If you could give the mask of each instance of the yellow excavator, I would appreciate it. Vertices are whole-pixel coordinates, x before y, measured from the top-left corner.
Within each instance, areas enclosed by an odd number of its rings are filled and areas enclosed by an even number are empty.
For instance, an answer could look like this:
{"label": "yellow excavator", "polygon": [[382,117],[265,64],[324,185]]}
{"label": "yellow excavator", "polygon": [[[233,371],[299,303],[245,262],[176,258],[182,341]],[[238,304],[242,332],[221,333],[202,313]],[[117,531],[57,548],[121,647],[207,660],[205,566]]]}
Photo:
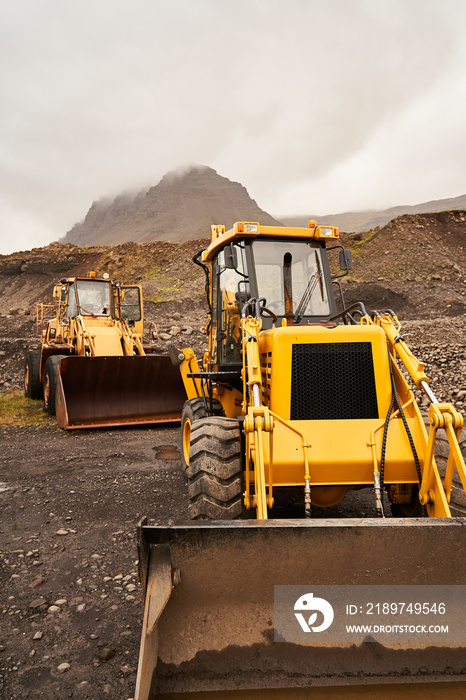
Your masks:
{"label": "yellow excavator", "polygon": [[[406,345],[397,316],[390,310],[368,313],[362,302],[345,307],[339,278],[351,270],[352,254],[341,245],[338,228],[311,223],[308,228],[273,227],[254,222],[237,222],[231,230],[212,225],[210,245],[193,259],[205,272],[209,306],[209,346],[200,365],[191,349],[172,349],[172,361],[179,366],[188,398],[182,412],[182,461],[187,483],[190,522],[163,526],[144,519],[138,526],[139,565],[145,608],[135,700],[209,692],[208,698],[390,698],[403,687],[404,697],[466,697],[465,646],[452,637],[440,642],[376,642],[318,644],[317,634],[299,642],[277,638],[274,587],[402,586],[425,595],[423,586],[466,586],[466,522],[459,504],[452,518],[450,507],[453,480],[464,502],[466,471],[460,444],[463,419],[451,404],[438,401],[421,363]],[[366,506],[352,517],[337,517],[337,505],[366,494]],[[449,449],[440,471],[434,455],[438,430],[445,435]],[[414,386],[425,392],[430,402],[427,425],[415,399]],[[338,255],[339,271],[333,273],[328,259]]]}
{"label": "yellow excavator", "polygon": [[[107,277],[98,278],[91,272],[88,278],[64,278],[54,287],[53,296],[55,303],[51,305],[37,304],[37,334],[41,342],[40,348],[28,351],[25,360],[25,395],[31,398],[43,398],[45,411],[56,416],[58,425],[64,429],[89,428],[179,421],[186,396],[179,371],[174,368],[169,356],[157,354],[153,337],[147,343],[143,343],[144,325],[141,286],[116,284]],[[150,336],[157,332],[151,327]]]}

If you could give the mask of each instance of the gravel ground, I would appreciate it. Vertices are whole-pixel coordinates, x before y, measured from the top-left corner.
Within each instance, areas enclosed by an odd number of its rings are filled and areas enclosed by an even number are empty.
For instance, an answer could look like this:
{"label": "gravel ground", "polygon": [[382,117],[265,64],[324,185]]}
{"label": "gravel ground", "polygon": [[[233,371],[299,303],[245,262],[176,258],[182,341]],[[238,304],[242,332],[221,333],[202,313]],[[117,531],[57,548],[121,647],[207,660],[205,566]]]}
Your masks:
{"label": "gravel ground", "polygon": [[187,519],[185,487],[179,461],[179,429],[171,427],[89,431],[65,433],[54,426],[0,428],[1,457],[0,512],[0,549],[2,556],[0,572],[0,697],[4,699],[41,697],[51,700],[66,698],[129,698],[134,691],[143,608],[137,572],[136,525],[142,515],[156,516],[163,522]]}
{"label": "gravel ground", "polygon": [[[51,420],[42,425],[0,427],[0,698],[91,699],[132,697],[134,691],[143,608],[137,573],[136,524],[145,515],[164,523],[188,519],[186,486],[180,467],[179,426],[62,432]],[[441,401],[450,401],[464,414],[466,410],[466,279],[465,212],[401,218],[371,236],[360,235],[356,240],[354,276],[343,281],[348,304],[360,299],[371,309],[394,308],[403,324],[402,332],[415,354],[423,361],[433,390]],[[199,358],[205,346],[206,307],[203,292],[203,273],[188,260],[200,247],[199,241],[180,248],[162,244],[105,249],[79,249],[55,244],[44,249],[0,257],[0,392],[22,387],[24,351],[35,344],[35,302],[49,301],[53,282],[62,275],[87,274],[88,269],[128,275],[128,279],[141,281],[145,294],[146,325],[155,319],[163,349],[171,341],[180,347],[193,346]],[[372,516],[372,493],[364,491],[347,495],[342,505],[324,512],[328,517]],[[283,503],[278,514],[287,517],[289,504]],[[174,298],[160,300],[160,287]],[[157,258],[159,270],[146,269]],[[415,390],[424,409],[428,402]],[[128,261],[133,265],[126,273],[122,265]]]}

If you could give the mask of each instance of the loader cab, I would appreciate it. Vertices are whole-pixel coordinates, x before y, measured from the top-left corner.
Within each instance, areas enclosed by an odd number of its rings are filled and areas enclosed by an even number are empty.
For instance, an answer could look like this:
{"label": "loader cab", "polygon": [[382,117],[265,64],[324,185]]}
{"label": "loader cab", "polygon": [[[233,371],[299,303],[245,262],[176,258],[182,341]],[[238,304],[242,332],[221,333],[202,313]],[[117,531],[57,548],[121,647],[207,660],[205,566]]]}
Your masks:
{"label": "loader cab", "polygon": [[337,313],[326,249],[323,242],[307,239],[263,237],[255,239],[236,240],[221,249],[213,263],[212,314],[212,348],[218,365],[230,368],[242,366],[240,320],[243,313],[247,315],[255,313],[251,300],[260,300],[262,323],[263,329],[285,325],[295,325],[325,322]]}
{"label": "loader cab", "polygon": [[111,314],[111,284],[108,280],[86,279],[77,279],[73,282],[70,282],[68,286],[68,295],[66,309],[66,317],[71,318],[81,315],[85,317],[94,317],[99,316],[109,317]]}
{"label": "loader cab", "polygon": [[119,318],[126,322],[133,333],[142,335],[144,331],[143,312],[142,294],[140,286],[134,285],[130,286],[126,285],[120,285],[116,287],[116,302]]}

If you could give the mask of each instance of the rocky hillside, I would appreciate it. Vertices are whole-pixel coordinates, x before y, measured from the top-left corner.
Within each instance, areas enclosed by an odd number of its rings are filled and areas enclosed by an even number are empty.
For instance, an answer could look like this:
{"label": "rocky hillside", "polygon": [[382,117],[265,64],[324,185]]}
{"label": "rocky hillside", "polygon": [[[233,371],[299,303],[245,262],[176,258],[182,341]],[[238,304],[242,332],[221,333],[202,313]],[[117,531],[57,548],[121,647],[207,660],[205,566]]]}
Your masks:
{"label": "rocky hillside", "polygon": [[354,263],[352,274],[343,280],[349,301],[361,297],[370,309],[383,309],[389,307],[398,311],[402,317],[417,319],[460,315],[466,313],[466,215],[463,211],[432,214],[406,215],[393,220],[383,228],[360,234],[342,234],[343,241],[353,249]]}
{"label": "rocky hillside", "polygon": [[0,257],[0,316],[21,316],[35,313],[36,302],[51,303],[53,287],[61,277],[88,276],[90,271],[95,271],[98,277],[107,272],[111,279],[124,283],[142,284],[146,302],[163,302],[175,299],[194,298],[204,290],[201,270],[192,263],[192,256],[207,245],[207,238],[183,243],[156,242],[150,243],[127,243],[116,246],[91,246],[81,247],[70,244],[53,243],[45,247]]}
{"label": "rocky hillside", "polygon": [[[341,280],[346,302],[363,301],[369,311],[391,308],[397,313],[410,346],[426,363],[427,373],[442,400],[453,399],[460,410],[466,409],[466,215],[463,210],[437,214],[407,215],[398,218],[382,228],[359,234],[342,234],[342,242],[353,249],[354,265],[351,274]],[[207,244],[205,239],[176,243],[158,241],[150,243],[128,243],[116,246],[95,246],[82,248],[71,244],[52,244],[47,247],[0,257],[0,390],[21,386],[24,350],[35,343],[35,305],[37,301],[50,302],[53,284],[63,276],[86,275],[92,269],[98,274],[106,272],[115,280],[142,284],[145,303],[146,328],[151,321],[157,322],[162,349],[172,340],[184,347],[192,346],[200,356],[206,345],[205,327],[207,316],[202,269],[192,263],[192,256]]]}
{"label": "rocky hillside", "polygon": [[311,215],[307,216],[281,217],[281,221],[285,225],[306,226],[309,219],[316,219],[327,224],[337,226],[344,231],[361,232],[384,226],[390,221],[400,216],[408,214],[436,213],[455,210],[462,210],[466,208],[466,195],[458,196],[460,197],[431,201],[411,206],[398,206],[379,211],[372,210],[356,212],[351,212],[322,216]]}
{"label": "rocky hillside", "polygon": [[174,172],[166,174],[156,186],[132,196],[128,194],[119,196],[112,201],[102,200],[93,203],[83,222],[75,225],[66,235],[62,242],[80,245],[114,245],[130,241],[145,242],[157,240],[166,241],[184,241],[209,236],[211,224],[224,224],[228,229],[236,220],[250,220],[275,225],[279,223],[260,208],[241,184],[229,180],[217,174],[215,170],[205,167],[194,167],[185,172]]}

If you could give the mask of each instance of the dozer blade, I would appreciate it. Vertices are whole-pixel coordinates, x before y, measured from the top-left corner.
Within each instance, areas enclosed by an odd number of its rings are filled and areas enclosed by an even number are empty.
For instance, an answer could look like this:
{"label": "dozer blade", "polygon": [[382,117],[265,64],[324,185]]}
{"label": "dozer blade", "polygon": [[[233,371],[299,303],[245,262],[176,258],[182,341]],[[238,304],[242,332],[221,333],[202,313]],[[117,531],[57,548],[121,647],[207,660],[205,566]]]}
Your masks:
{"label": "dozer blade", "polygon": [[157,423],[179,421],[186,396],[179,369],[173,366],[169,356],[145,355],[147,356],[95,357],[72,356],[61,359],[58,371],[56,397],[56,414],[58,425],[64,429],[70,429]]}
{"label": "dozer blade", "polygon": [[211,522],[164,527],[150,524],[144,519],[138,527],[140,580],[146,599],[135,700],[154,698],[185,698],[186,694],[212,692],[212,698],[332,698],[389,698],[409,685],[411,693],[399,695],[403,698],[465,698],[465,646],[419,646],[400,643],[386,646],[376,642],[324,646],[274,641],[274,585],[457,585],[466,583],[466,521],[443,519],[261,521]]}

